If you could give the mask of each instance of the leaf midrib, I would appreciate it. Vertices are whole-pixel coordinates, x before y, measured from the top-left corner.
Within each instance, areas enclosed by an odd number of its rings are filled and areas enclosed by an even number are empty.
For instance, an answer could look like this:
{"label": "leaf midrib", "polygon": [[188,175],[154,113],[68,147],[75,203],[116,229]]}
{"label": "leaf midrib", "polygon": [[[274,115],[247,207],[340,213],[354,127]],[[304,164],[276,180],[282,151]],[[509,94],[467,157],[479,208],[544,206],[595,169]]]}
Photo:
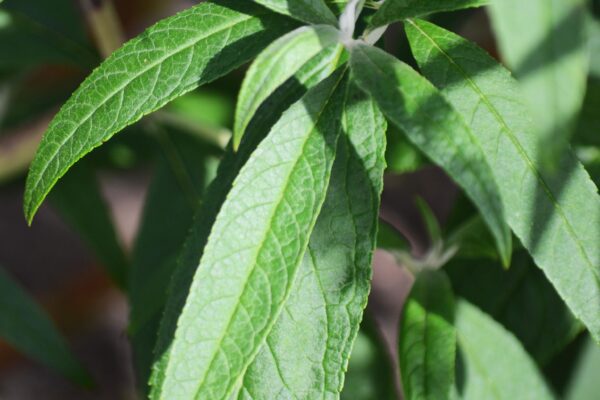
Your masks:
{"label": "leaf midrib", "polygon": [[[306,137],[302,145],[302,148],[290,171],[294,171],[305,152],[306,145],[321,119],[323,113],[331,101],[332,95],[336,90],[345,74],[343,72],[334,86],[331,88],[330,93],[314,120],[309,132]],[[244,286],[241,291],[238,300],[242,297],[246,290],[250,276],[257,266],[257,260],[263,249],[266,238],[271,230],[271,224],[267,224],[269,228],[265,230],[263,237],[252,258],[253,262],[244,280]],[[272,212],[268,219],[271,222],[279,210],[290,182],[291,172],[284,184]],[[194,398],[198,398],[199,392],[202,388],[206,378],[216,357],[217,351],[213,353],[203,375],[199,380],[199,384],[196,390],[193,391]],[[230,315],[226,326],[217,343],[217,348],[220,348],[227,332],[239,307],[240,302],[238,301]],[[240,372],[240,376],[231,381],[235,382],[243,376],[249,366],[260,350],[262,346],[258,345],[253,351],[249,357],[250,361]],[[277,306],[277,315],[285,304],[290,294],[289,289],[280,304]],[[266,327],[266,332],[270,332],[278,318],[274,318]],[[225,398],[228,398],[235,385],[231,385],[225,394]],[[311,231],[317,219],[315,214],[312,219],[309,230]],[[309,236],[304,241],[308,242]]]}
{"label": "leaf midrib", "polygon": [[[257,17],[254,15],[245,15],[242,17],[231,21],[217,29],[213,30],[202,36],[189,41],[151,63],[135,74],[129,79],[112,91],[95,107],[79,121],[73,130],[69,132],[56,148],[51,156],[48,158],[40,172],[37,174],[37,178],[31,187],[33,191],[39,184],[44,177],[48,167],[55,159],[64,145],[71,139],[81,126],[91,118],[98,110],[102,106],[116,95],[121,92],[133,81],[171,57],[188,49],[194,46],[201,41],[222,32],[230,29],[239,24]],[[28,210],[33,199],[30,198],[28,202]],[[44,191],[46,196],[50,190],[49,188]],[[54,178],[54,183],[59,179]],[[53,124],[52,129],[57,125]]]}
{"label": "leaf midrib", "polygon": [[456,69],[463,75],[465,79],[477,94],[482,102],[486,105],[511,141],[523,159],[525,160],[528,167],[541,185],[544,191],[558,212],[572,237],[574,238],[579,251],[583,257],[587,266],[591,271],[599,287],[600,285],[600,278],[587,254],[583,245],[579,237],[567,218],[562,208],[546,182],[541,175],[540,171],[536,168],[512,130],[504,120],[498,111],[490,102],[487,97],[466,71],[451,58],[441,47],[437,45],[436,41],[419,27],[412,19],[405,20],[418,30],[424,37],[428,39],[437,50],[441,52]]}

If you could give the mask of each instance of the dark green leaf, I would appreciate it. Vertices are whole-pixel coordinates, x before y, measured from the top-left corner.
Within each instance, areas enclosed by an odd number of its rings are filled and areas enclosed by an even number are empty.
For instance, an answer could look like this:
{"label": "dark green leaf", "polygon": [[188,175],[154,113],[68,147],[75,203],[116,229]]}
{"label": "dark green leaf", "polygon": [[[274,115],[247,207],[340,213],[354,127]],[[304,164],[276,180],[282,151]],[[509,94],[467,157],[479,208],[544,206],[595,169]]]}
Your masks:
{"label": "dark green leaf", "polygon": [[508,263],[511,252],[511,239],[510,232],[504,220],[504,212],[497,185],[490,167],[487,163],[480,144],[460,115],[429,82],[407,65],[379,49],[355,42],[351,47],[351,55],[350,59],[353,75],[361,87],[373,96],[387,117],[404,131],[410,140],[416,145],[433,161],[444,168],[450,175],[465,191],[478,207],[495,238],[497,246],[503,260]]}
{"label": "dark green leaf", "polygon": [[306,23],[313,24],[324,24],[337,25],[337,20],[323,0],[254,0],[255,2],[271,9],[276,12],[292,17]]}
{"label": "dark green leaf", "polygon": [[424,16],[432,13],[452,11],[467,8],[484,6],[488,4],[490,0],[397,0],[386,0],[377,12],[373,17],[371,24],[375,27],[387,25],[393,22],[409,18]]}
{"label": "dark green leaf", "polygon": [[0,267],[0,337],[20,351],[66,377],[83,385],[89,385],[92,381],[69,350],[67,344],[50,319],[28,294]]}
{"label": "dark green leaf", "polygon": [[87,78],[50,124],[31,167],[27,181],[24,205],[26,217],[30,222],[40,204],[56,182],[76,161],[107,140],[117,132],[175,98],[236,68],[257,54],[267,43],[292,27],[289,21],[249,2],[224,0],[217,3],[206,2],[160,22],[137,38],[130,41],[110,57]]}
{"label": "dark green leaf", "polygon": [[424,270],[418,274],[408,298],[405,303],[399,329],[399,352],[400,368],[404,392],[406,400],[417,399],[447,399],[454,381],[454,373],[456,349],[456,334],[454,326],[454,299],[450,282],[444,272]]}
{"label": "dark green leaf", "polygon": [[52,205],[56,207],[69,224],[79,233],[93,250],[115,284],[125,291],[127,287],[128,261],[119,242],[108,207],[103,198],[94,172],[88,163],[84,162],[71,170],[58,185],[50,198]]}
{"label": "dark green leaf", "polygon": [[509,224],[573,312],[588,328],[596,339],[600,340],[600,295],[600,201],[596,188],[581,165],[569,151],[565,155],[554,174],[542,167],[541,147],[546,145],[537,140],[520,98],[515,82],[507,71],[477,46],[451,33],[424,21],[417,21],[406,26],[415,56],[427,76],[440,87],[459,112],[470,121],[473,130],[480,138],[501,190]]}

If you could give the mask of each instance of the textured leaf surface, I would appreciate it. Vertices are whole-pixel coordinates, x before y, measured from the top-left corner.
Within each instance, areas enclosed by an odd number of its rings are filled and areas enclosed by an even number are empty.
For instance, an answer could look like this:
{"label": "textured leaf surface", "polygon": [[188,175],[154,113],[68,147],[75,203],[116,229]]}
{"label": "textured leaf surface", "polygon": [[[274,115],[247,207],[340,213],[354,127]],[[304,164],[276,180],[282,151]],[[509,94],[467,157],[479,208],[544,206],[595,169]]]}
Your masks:
{"label": "textured leaf surface", "polygon": [[456,389],[461,399],[466,400],[496,399],[500,400],[529,399],[541,400],[554,398],[535,365],[516,338],[488,316],[466,301],[462,300],[457,303],[455,322],[459,348],[457,366]]}
{"label": "textured leaf surface", "polygon": [[399,355],[401,375],[405,399],[439,399],[448,398],[454,379],[454,373],[456,350],[456,334],[454,326],[454,299],[449,279],[443,271],[423,271],[417,276],[408,298],[405,304],[399,330]]}
{"label": "textured leaf surface", "polygon": [[323,25],[311,27],[302,27],[281,37],[263,51],[252,64],[247,73],[239,93],[235,117],[233,146],[237,149],[245,130],[252,119],[256,111],[265,99],[269,97],[277,88],[291,77],[306,63],[325,48],[336,43],[338,38],[338,32],[334,27]]}
{"label": "textured leaf surface", "polygon": [[403,19],[423,16],[434,13],[451,11],[468,8],[484,6],[488,4],[490,0],[395,0],[386,0],[377,12],[373,17],[372,22],[372,26],[383,26]]}
{"label": "textured leaf surface", "polygon": [[111,56],[89,76],[53,120],[42,140],[28,175],[24,204],[26,218],[30,221],[41,202],[56,182],[76,161],[107,140],[117,132],[180,95],[225,74],[253,57],[265,44],[292,27],[289,22],[251,3],[226,0],[216,3],[206,2],[160,22],[137,38],[132,40]]}
{"label": "textured leaf surface", "polygon": [[4,268],[0,268],[0,337],[20,351],[66,377],[82,384],[90,384],[90,379],[70,351],[65,341],[50,319],[28,294],[5,272]]}
{"label": "textured leaf surface", "polygon": [[510,231],[504,221],[504,212],[497,185],[490,167],[487,163],[480,144],[460,115],[429,82],[407,65],[379,49],[357,43],[352,46],[350,59],[353,75],[361,87],[375,98],[384,113],[391,121],[403,130],[411,141],[433,161],[446,170],[449,174],[465,191],[478,207],[495,238],[499,252],[506,263],[510,259],[511,241]]}
{"label": "textured leaf surface", "polygon": [[310,24],[324,24],[337,25],[337,20],[330,9],[323,0],[255,0],[253,1],[274,11],[297,19]]}
{"label": "textured leaf surface", "polygon": [[333,72],[339,59],[339,52],[343,49],[339,47],[326,50],[306,65],[267,100],[263,106],[268,112],[258,112],[249,127],[236,154],[229,148],[220,164],[217,176],[207,190],[201,209],[196,215],[178,261],[178,267],[170,283],[168,299],[159,332],[155,353],[155,362],[151,379],[152,390],[151,399],[161,398],[161,385],[164,380],[167,365],[171,352],[171,347],[179,316],[184,306],[194,274],[197,268],[212,226],[235,178],[254,150],[287,108],[300,99],[307,89],[313,87]]}
{"label": "textured leaf surface", "polygon": [[501,190],[508,221],[511,227],[573,312],[588,328],[596,340],[600,340],[600,219],[600,200],[596,188],[581,165],[570,152],[566,153],[553,174],[542,167],[542,144],[537,140],[514,81],[505,69],[478,47],[457,36],[420,20],[407,28],[414,54],[425,74],[437,85],[471,125],[473,130],[480,138]]}
{"label": "textured leaf surface", "polygon": [[191,225],[194,213],[198,209],[207,174],[206,168],[207,152],[200,141],[181,132],[166,133],[158,132],[162,149],[146,199],[141,222],[135,244],[129,282],[130,318],[129,332],[139,384],[145,391],[153,358],[153,351],[166,298],[167,289],[165,283],[169,281],[175,269],[178,253]]}
{"label": "textured leaf surface", "polygon": [[337,141],[341,127],[339,122],[346,90],[341,82],[343,74],[339,72],[308,92],[303,98],[286,111],[240,172],[216,219],[178,324],[162,387],[161,398],[173,399],[184,398],[221,399],[230,395],[272,328],[286,300],[326,194]]}
{"label": "textured leaf surface", "polygon": [[383,337],[371,319],[366,318],[362,323],[352,351],[345,379],[344,389],[339,397],[343,400],[394,400],[398,398],[394,377],[395,371],[389,352]]}
{"label": "textured leaf surface", "polygon": [[525,2],[517,0],[495,0],[491,2],[490,14],[503,58],[519,80],[521,88],[534,121],[535,132],[541,144],[540,148],[546,167],[555,167],[554,162],[567,147],[567,140],[573,128],[580,110],[585,92],[589,58],[586,35],[586,0],[532,0]]}
{"label": "textured leaf surface", "polygon": [[497,262],[484,259],[467,259],[455,258],[445,268],[451,280],[455,294],[467,300],[497,320],[517,337],[531,356],[542,366],[546,363],[569,343],[582,329],[581,323],[576,320],[540,269],[536,267],[523,249],[514,253],[510,268],[506,270]]}
{"label": "textured leaf surface", "polygon": [[120,243],[107,205],[103,197],[96,177],[90,165],[84,162],[72,169],[58,185],[50,198],[51,204],[58,209],[63,218],[79,233],[94,252],[112,280],[120,288],[124,290],[127,288],[127,275],[129,263]]}
{"label": "textured leaf surface", "polygon": [[245,376],[238,399],[302,398],[337,398],[342,389],[344,375],[370,289],[372,253],[374,249],[380,195],[383,183],[386,120],[373,102],[359,89],[351,84],[346,100],[343,121],[345,134],[340,138],[326,199],[316,224],[290,295],[277,322]]}

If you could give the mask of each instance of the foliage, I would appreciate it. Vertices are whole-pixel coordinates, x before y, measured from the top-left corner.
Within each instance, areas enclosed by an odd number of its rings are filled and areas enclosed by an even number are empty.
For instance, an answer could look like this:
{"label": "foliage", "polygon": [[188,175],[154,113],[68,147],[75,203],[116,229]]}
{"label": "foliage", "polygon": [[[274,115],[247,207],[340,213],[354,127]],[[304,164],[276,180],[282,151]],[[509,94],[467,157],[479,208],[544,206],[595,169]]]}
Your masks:
{"label": "foliage", "polygon": [[[55,116],[40,143],[27,175],[23,212],[29,224],[46,197],[84,237],[131,303],[129,331],[140,392],[153,399],[395,398],[399,379],[406,399],[553,398],[553,390],[539,371],[583,330],[600,343],[600,196],[589,171],[598,171],[600,143],[597,139],[598,61],[588,46],[598,45],[598,25],[582,0],[509,1],[467,0],[440,1],[208,0],[163,20],[124,45],[93,70]],[[447,172],[471,205],[455,225],[441,226],[422,200],[419,204],[432,244],[424,256],[416,257],[399,231],[378,220],[386,163],[390,174],[403,174],[431,163]],[[159,156],[131,261],[122,248],[95,180],[91,159],[101,160],[107,149],[80,160],[95,148],[127,143],[115,133],[139,129],[146,133],[132,145],[134,155],[150,140],[150,152]],[[18,37],[24,48],[0,62],[0,73],[48,64],[73,64],[86,70],[96,57],[78,31],[63,31],[52,16],[7,0],[0,10],[0,50],[6,38]],[[416,278],[400,319],[397,351],[401,370],[397,378],[373,321],[361,325],[371,286],[373,253],[378,248],[392,253]],[[18,318],[7,324],[0,317],[0,334],[22,351],[71,378],[82,380],[81,370],[46,316],[2,273],[4,313],[24,313],[39,330]],[[505,67],[477,44],[434,23],[438,13],[488,6]],[[250,61],[235,107],[203,99],[195,90],[231,73]],[[391,23],[401,21],[413,57],[397,57],[379,41]],[[589,371],[597,361],[596,344],[590,342],[568,393],[592,392]],[[39,37],[50,30],[44,51],[39,51]],[[523,322],[519,309],[533,316]]]}

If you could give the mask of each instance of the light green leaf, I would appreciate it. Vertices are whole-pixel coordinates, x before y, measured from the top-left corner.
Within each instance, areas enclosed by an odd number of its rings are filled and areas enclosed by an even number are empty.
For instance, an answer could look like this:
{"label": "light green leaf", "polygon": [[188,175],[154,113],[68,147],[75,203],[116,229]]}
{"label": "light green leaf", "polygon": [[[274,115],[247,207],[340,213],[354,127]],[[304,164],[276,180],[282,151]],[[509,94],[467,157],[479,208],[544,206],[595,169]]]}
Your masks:
{"label": "light green leaf", "polygon": [[56,182],[76,161],[107,140],[118,131],[140,119],[144,115],[154,111],[173,99],[236,68],[254,56],[269,42],[292,27],[289,21],[249,2],[227,0],[216,3],[206,2],[158,23],[143,34],[124,45],[91,74],[63,107],[51,123],[41,142],[27,180],[24,206],[26,218],[30,223],[40,204]]}
{"label": "light green leaf", "polygon": [[496,240],[497,247],[505,264],[510,259],[511,249],[511,237],[510,232],[504,221],[504,212],[498,189],[490,167],[487,163],[480,144],[460,115],[430,83],[407,65],[379,49],[355,42],[351,47],[350,59],[353,76],[362,88],[373,96],[390,121],[402,129],[410,140],[433,161],[446,170],[449,174],[465,191],[477,206]]}
{"label": "light green leaf", "polygon": [[241,377],[258,352],[281,312],[289,293],[326,194],[337,141],[341,127],[339,122],[346,90],[342,70],[308,92],[302,99],[285,112],[239,173],[216,219],[191,286],[187,301],[179,320],[167,366],[160,397],[165,399],[192,398],[212,399],[228,398],[239,383]]}
{"label": "light green leaf", "polygon": [[508,222],[513,230],[566,302],[575,316],[585,324],[596,340],[600,340],[600,252],[600,200],[596,188],[581,165],[570,152],[566,152],[554,174],[542,168],[541,147],[546,145],[537,140],[514,81],[508,72],[481,49],[458,36],[422,21],[406,26],[413,52],[423,71],[443,92],[461,114],[470,121],[473,131],[479,136],[502,193]]}
{"label": "light green leaf", "polygon": [[95,253],[101,263],[114,283],[123,290],[127,289],[129,263],[117,236],[109,210],[100,190],[95,174],[91,167],[86,161],[78,165],[69,172],[60,183],[50,197],[51,204],[58,209],[63,218],[79,233]]}
{"label": "light green leaf", "polygon": [[398,398],[394,377],[395,373],[393,364],[383,336],[379,331],[373,320],[367,317],[363,321],[352,351],[345,379],[344,389],[339,397],[343,400],[394,400]]}
{"label": "light green leaf", "polygon": [[162,147],[162,154],[157,166],[147,195],[141,222],[134,249],[130,278],[129,298],[130,302],[130,321],[129,330],[139,386],[146,391],[153,358],[153,351],[166,298],[167,290],[165,282],[169,282],[175,269],[177,257],[190,227],[194,214],[199,207],[202,191],[205,186],[207,153],[200,141],[181,132],[168,133],[161,131],[157,134]]}
{"label": "light green leaf", "polygon": [[339,58],[337,49],[331,47],[314,58],[267,100],[263,106],[268,112],[258,112],[249,126],[238,151],[234,153],[230,146],[219,166],[217,176],[207,190],[201,209],[196,215],[190,231],[178,260],[178,265],[169,286],[169,294],[157,341],[153,371],[151,379],[152,390],[151,399],[158,399],[164,378],[178,319],[184,307],[190,286],[216,217],[236,177],[258,145],[287,108],[300,99],[307,89],[313,87],[332,73]]}
{"label": "light green leaf", "polygon": [[235,151],[239,146],[240,142],[247,127],[260,105],[280,86],[291,77],[306,63],[325,48],[336,43],[340,32],[328,25],[318,25],[309,27],[302,27],[283,36],[274,42],[261,53],[252,64],[247,72],[238,96],[233,137],[233,144]]}
{"label": "light green leaf", "polygon": [[359,89],[351,85],[348,92],[343,120],[345,134],[340,138],[326,199],[310,239],[309,245],[288,299],[277,321],[257,356],[244,377],[238,399],[306,398],[337,397],[341,391],[353,343],[356,336],[370,289],[371,265],[377,227],[377,218],[383,181],[386,121],[373,102]]}
{"label": "light green leaf", "polygon": [[337,26],[337,20],[330,9],[324,2],[323,0],[255,0],[253,1],[264,6],[274,11],[291,17],[310,24],[327,24]]}
{"label": "light green leaf", "polygon": [[513,333],[520,341],[528,352],[541,366],[548,362],[580,333],[582,329],[581,323],[575,319],[540,269],[536,267],[523,249],[514,253],[510,269],[504,270],[500,263],[480,258],[474,259],[455,258],[444,267],[451,280],[456,295],[464,298],[494,318]]}
{"label": "light green leaf", "polygon": [[91,380],[69,349],[67,344],[50,319],[28,294],[0,267],[0,337],[20,351],[55,371],[74,381],[84,385],[90,385]]}
{"label": "light green leaf", "polygon": [[451,11],[468,8],[479,7],[489,4],[490,0],[394,0],[386,0],[373,17],[371,25],[375,27],[387,25],[394,22],[408,18],[419,17],[434,13]]}
{"label": "light green leaf", "polygon": [[387,136],[388,140],[386,152],[386,161],[388,165],[387,173],[402,174],[413,172],[427,164],[428,162],[421,152],[408,140],[403,132],[395,126],[392,125],[388,127],[388,132]]}
{"label": "light green leaf", "polygon": [[555,164],[568,146],[568,141],[581,107],[585,91],[589,59],[586,36],[586,0],[529,0],[525,2],[518,0],[495,0],[491,2],[490,14],[503,58],[519,80],[533,121],[537,140],[541,143],[539,147],[540,155],[547,168],[561,168]]}
{"label": "light green leaf", "polygon": [[467,400],[496,399],[501,400],[528,399],[544,400],[554,398],[535,365],[516,338],[488,316],[472,305],[462,299],[457,303],[455,321],[458,343],[456,389],[460,399]]}
{"label": "light green leaf", "polygon": [[426,270],[418,274],[408,298],[405,303],[399,329],[399,351],[400,369],[405,399],[447,399],[454,380],[454,373],[456,349],[456,334],[454,326],[454,298],[449,280],[443,271],[434,271]]}
{"label": "light green leaf", "polygon": [[579,356],[574,370],[572,374],[572,378],[568,385],[564,399],[569,400],[595,400],[600,392],[600,381],[598,378],[598,372],[600,369],[600,347],[592,339],[588,337],[585,342]]}

